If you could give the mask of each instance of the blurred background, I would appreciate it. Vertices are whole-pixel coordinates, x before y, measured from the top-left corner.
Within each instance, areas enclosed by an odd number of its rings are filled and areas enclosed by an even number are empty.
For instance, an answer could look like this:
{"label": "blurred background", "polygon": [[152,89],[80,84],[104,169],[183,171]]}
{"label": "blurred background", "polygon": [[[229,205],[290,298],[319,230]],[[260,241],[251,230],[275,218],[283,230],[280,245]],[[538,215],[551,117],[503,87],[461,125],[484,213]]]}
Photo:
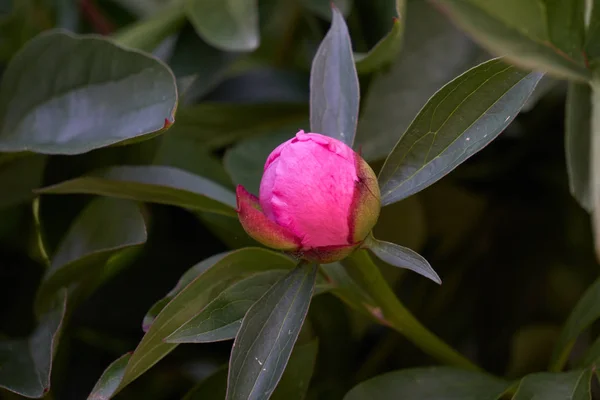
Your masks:
{"label": "blurred background", "polygon": [[[422,323],[492,374],[514,378],[546,368],[554,341],[577,300],[598,274],[588,215],[569,194],[564,152],[564,116],[566,83],[545,76],[524,110],[498,139],[433,186],[385,209],[375,230],[376,237],[408,246],[426,257],[445,282],[441,287],[416,274],[379,264],[400,298]],[[130,30],[162,14],[170,0],[0,0],[0,73],[25,42],[43,31],[55,28],[110,36],[153,54],[168,64],[177,78],[180,99],[174,125],[164,134],[138,144],[107,148],[76,156],[37,156],[0,164],[0,337],[24,337],[34,329],[33,299],[44,271],[43,257],[36,249],[31,189],[73,178],[100,167],[114,165],[172,165],[232,187],[239,182],[256,194],[265,158],[274,147],[301,129],[307,130],[310,62],[330,23],[329,0],[259,0],[260,46],[253,52],[226,51],[206,43],[187,20],[177,20],[155,36]],[[243,232],[210,214],[196,214],[174,207],[146,204],[143,209],[149,225],[149,239],[126,268],[100,287],[76,309],[62,339],[53,370],[53,399],[85,399],[106,366],[125,352],[132,351],[143,335],[141,324],[146,311],[169,291],[189,267],[213,254],[252,243]],[[408,0],[403,47],[390,63],[360,75],[361,109],[357,140],[360,151],[376,170],[429,97],[449,80],[490,57],[427,0]],[[309,328],[320,338],[317,365],[307,398],[338,400],[357,383],[388,370],[437,364],[393,330],[372,323],[345,306],[331,294],[315,297],[309,313]],[[227,364],[231,342],[182,346],[120,393],[116,399],[179,399],[197,382]],[[396,13],[394,0],[340,0],[335,2],[345,16],[356,52],[366,52],[390,31]],[[43,196],[38,205],[50,253],[55,250],[74,218],[93,197],[83,195]],[[598,326],[580,338],[573,354],[593,342]],[[0,390],[0,398],[15,399],[21,397]]]}

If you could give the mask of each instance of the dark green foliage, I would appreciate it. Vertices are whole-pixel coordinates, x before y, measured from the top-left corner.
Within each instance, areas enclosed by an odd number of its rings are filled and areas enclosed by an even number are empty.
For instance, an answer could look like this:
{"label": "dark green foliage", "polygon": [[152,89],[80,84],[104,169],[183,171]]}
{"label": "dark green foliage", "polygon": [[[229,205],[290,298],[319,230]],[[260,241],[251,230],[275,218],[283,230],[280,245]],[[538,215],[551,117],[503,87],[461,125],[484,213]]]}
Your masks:
{"label": "dark green foliage", "polygon": [[[600,73],[600,0],[217,0],[0,0],[0,399],[43,398],[54,400],[158,399],[209,400],[386,400],[390,399],[473,400],[589,400],[595,398],[600,358],[600,282],[598,264],[600,249]],[[372,237],[346,259],[326,265],[307,264],[260,246],[247,236],[237,218],[235,188],[240,183],[256,195],[268,153],[301,130],[323,133],[355,146],[378,174],[383,207]]]}

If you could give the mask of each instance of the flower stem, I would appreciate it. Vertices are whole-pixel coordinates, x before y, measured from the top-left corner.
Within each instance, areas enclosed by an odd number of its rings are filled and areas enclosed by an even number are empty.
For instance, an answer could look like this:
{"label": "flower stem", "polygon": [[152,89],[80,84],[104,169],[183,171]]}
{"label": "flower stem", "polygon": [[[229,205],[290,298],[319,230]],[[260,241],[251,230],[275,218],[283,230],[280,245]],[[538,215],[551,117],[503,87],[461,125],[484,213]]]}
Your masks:
{"label": "flower stem", "polygon": [[378,320],[402,334],[426,353],[447,364],[471,370],[479,370],[481,369],[439,338],[420,323],[401,302],[396,296],[385,280],[378,268],[373,262],[366,250],[358,250],[342,262],[352,277],[363,290],[370,295],[374,302],[380,308],[370,311]]}

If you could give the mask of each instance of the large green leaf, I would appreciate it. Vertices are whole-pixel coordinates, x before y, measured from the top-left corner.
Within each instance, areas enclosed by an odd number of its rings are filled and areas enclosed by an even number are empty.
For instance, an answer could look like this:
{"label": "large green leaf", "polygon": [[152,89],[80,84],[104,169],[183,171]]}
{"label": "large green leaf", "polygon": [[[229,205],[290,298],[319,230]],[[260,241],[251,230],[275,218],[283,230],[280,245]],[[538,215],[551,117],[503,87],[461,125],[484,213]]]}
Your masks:
{"label": "large green leaf", "polygon": [[4,163],[0,162],[0,208],[6,207],[30,200],[34,197],[33,190],[37,188],[41,185],[44,171],[47,159],[47,156],[39,155],[24,155]]}
{"label": "large green leaf", "polygon": [[258,135],[268,132],[289,130],[290,136],[307,127],[307,122],[308,107],[304,104],[280,103],[239,104],[219,103],[204,103],[180,109],[177,115],[177,123],[170,129],[169,134],[187,135],[204,145],[207,149],[212,150],[226,146],[240,139]]}
{"label": "large green leaf", "polygon": [[566,361],[577,337],[595,321],[600,317],[600,279],[597,279],[586,291],[577,304],[569,316],[556,343],[552,356],[551,366],[551,370],[555,371],[559,371]]}
{"label": "large green leaf", "polygon": [[226,340],[235,338],[244,317],[249,308],[277,281],[287,272],[274,270],[253,275],[239,281],[222,292],[198,314],[183,325],[164,340],[170,343],[199,343]]}
{"label": "large green leaf", "polygon": [[361,154],[368,160],[379,160],[385,158],[416,115],[435,92],[446,83],[477,63],[480,53],[476,46],[446,18],[426,1],[407,1],[405,37],[401,52],[397,55],[390,67],[379,72],[373,76],[362,105],[356,140],[357,148],[361,148]]}
{"label": "large green leaf", "polygon": [[54,299],[49,311],[43,315],[36,329],[28,339],[18,340],[0,340],[0,387],[30,398],[41,398],[50,390],[50,378],[53,361],[57,348],[63,324],[63,320],[65,315],[67,298],[65,293],[61,292],[60,296]]}
{"label": "large green leaf", "polygon": [[258,248],[245,248],[230,253],[216,262],[197,277],[175,296],[161,311],[150,328],[137,347],[127,367],[117,392],[126,386],[150,368],[175,348],[178,344],[166,343],[162,340],[168,336],[203,309],[220,293],[237,280],[254,273],[280,269],[289,269],[293,268],[293,262],[288,258],[276,252]]}
{"label": "large green leaf", "polygon": [[565,136],[565,148],[570,190],[572,194],[583,208],[590,212],[592,211],[593,207],[591,196],[590,168],[591,144],[591,87],[586,83],[583,84],[571,82],[568,87],[566,105]]}
{"label": "large green leaf", "polygon": [[157,301],[148,311],[143,320],[142,327],[144,332],[147,332],[154,321],[162,309],[178,294],[190,283],[209,268],[226,256],[232,252],[224,252],[212,256],[196,264],[185,272],[178,281],[175,287],[170,291],[169,291],[165,297]]}
{"label": "large green leaf", "polygon": [[122,378],[127,364],[131,357],[131,353],[127,353],[110,364],[105,370],[95,385],[87,399],[90,400],[108,400],[112,397]]}
{"label": "large green leaf", "polygon": [[562,373],[537,373],[525,376],[522,380],[512,400],[530,400],[534,399],[553,400],[591,400],[590,386],[591,382],[592,370],[588,368],[583,370],[578,370]]}
{"label": "large green leaf", "polygon": [[231,355],[226,400],[269,399],[282,376],[308,311],[315,285],[318,265],[305,263],[295,268],[275,284],[248,310],[236,337]]}
{"label": "large green leaf", "polygon": [[49,154],[78,154],[117,143],[136,139],[160,130],[173,123],[177,100],[177,92],[173,75],[165,65],[157,60],[141,53],[122,48],[105,39],[94,36],[77,36],[62,32],[51,31],[42,34],[31,41],[14,57],[4,73],[0,89],[0,151],[12,152],[27,151]]}
{"label": "large green leaf", "polygon": [[396,0],[396,14],[394,17],[391,31],[383,38],[366,54],[355,54],[356,67],[359,74],[367,74],[390,64],[396,57],[402,46],[405,25],[406,5],[406,0]]}
{"label": "large green leaf", "polygon": [[314,339],[306,343],[296,343],[282,377],[270,400],[304,400],[308,391],[310,382],[314,371],[319,345],[318,339]]}
{"label": "large green leaf", "polygon": [[74,284],[87,278],[99,269],[103,268],[111,256],[127,248],[141,245],[146,242],[147,234],[145,222],[138,206],[133,202],[125,200],[106,198],[97,198],[92,201],[81,213],[69,229],[57,251],[52,258],[51,263],[39,287],[36,299],[36,308],[41,311],[58,290],[63,287],[67,288]]}
{"label": "large green leaf", "polygon": [[[201,311],[164,340],[170,343],[199,343],[221,341],[235,338],[246,312],[269,288],[288,271],[282,270],[274,270],[255,274],[239,280],[224,290]],[[153,306],[144,319],[144,331],[148,329],[157,314],[166,304],[173,295],[172,291],[166,298],[162,299]],[[315,295],[328,291],[332,288],[322,279],[317,279],[317,285],[315,291]],[[193,269],[186,272],[178,284],[178,288],[184,282],[193,279],[192,274],[201,272]],[[207,260],[197,265],[203,268]],[[221,258],[224,255],[216,255]]]}
{"label": "large green leaf", "polygon": [[91,194],[149,202],[173,205],[192,210],[202,210],[235,217],[236,202],[234,193],[209,180],[176,168],[161,166],[118,166],[99,171],[83,177],[73,179],[40,189],[36,192],[43,194],[70,194],[74,193]]}
{"label": "large green leaf", "polygon": [[510,383],[483,373],[468,371],[447,367],[435,367],[431,368],[420,368],[408,369],[386,373],[361,383],[355,387],[345,396],[343,400],[388,400],[392,399],[413,400],[421,400],[425,399],[432,400],[499,400],[508,387]]}
{"label": "large green leaf", "polygon": [[210,44],[218,48],[229,51],[253,51],[259,46],[260,40],[257,0],[185,0],[186,10],[189,19],[200,36]]}
{"label": "large green leaf", "polygon": [[334,7],[331,28],[321,43],[312,63],[310,81],[310,127],[312,132],[324,134],[340,140],[350,146],[353,145],[358,115],[360,92],[349,33],[343,15]]}
{"label": "large green leaf", "polygon": [[527,68],[544,71],[557,76],[579,80],[588,80],[592,76],[586,66],[583,51],[585,29],[584,20],[585,0],[436,0],[456,23],[468,32],[480,43],[491,51],[502,56],[507,55],[511,61]]}
{"label": "large green leaf", "polygon": [[458,77],[438,91],[428,102],[410,125],[388,157],[379,175],[383,206],[403,199],[421,190],[437,181],[461,163],[491,142],[495,137],[501,133],[516,116],[534,89],[542,74],[538,73],[528,73],[506,64],[500,59],[494,59],[479,65]]}

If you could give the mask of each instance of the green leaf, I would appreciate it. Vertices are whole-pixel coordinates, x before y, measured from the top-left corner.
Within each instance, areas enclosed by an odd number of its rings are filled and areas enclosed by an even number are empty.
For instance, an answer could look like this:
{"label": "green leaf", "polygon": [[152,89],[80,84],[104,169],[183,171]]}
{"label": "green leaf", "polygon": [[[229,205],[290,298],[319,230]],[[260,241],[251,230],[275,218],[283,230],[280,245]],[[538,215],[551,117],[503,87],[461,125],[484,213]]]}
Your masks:
{"label": "green leaf", "polygon": [[259,193],[260,182],[262,178],[265,163],[269,154],[279,145],[285,141],[292,138],[295,133],[285,130],[274,132],[274,133],[240,141],[227,151],[223,159],[224,165],[231,178],[234,183],[243,185],[249,192],[257,194]]}
{"label": "green leaf", "polygon": [[305,104],[285,103],[242,104],[214,103],[203,103],[179,110],[177,116],[177,123],[170,129],[169,134],[186,135],[201,143],[208,150],[215,150],[228,145],[240,139],[258,135],[268,132],[289,130],[291,136],[306,126],[308,109]]}
{"label": "green leaf", "polygon": [[144,332],[147,332],[158,315],[163,308],[191,282],[231,252],[224,252],[212,256],[200,262],[189,269],[183,274],[175,286],[166,296],[155,303],[150,309],[144,317],[142,327]]}
{"label": "green leaf", "polygon": [[110,258],[124,249],[142,245],[147,241],[147,235],[146,224],[138,206],[133,201],[105,198],[97,198],[92,201],[81,213],[69,229],[52,259],[49,267],[40,285],[36,298],[36,309],[40,312],[60,288],[68,287],[83,280],[104,267]]}
{"label": "green leaf", "polygon": [[166,343],[162,340],[171,334],[205,307],[220,293],[232,284],[235,280],[254,273],[272,270],[293,268],[293,262],[285,256],[275,252],[258,248],[247,248],[235,251],[226,255],[197,277],[175,296],[162,310],[137,347],[126,369],[125,374],[117,392],[122,389],[150,368],[178,346],[176,344]]}
{"label": "green leaf", "polygon": [[369,84],[369,88],[363,101],[356,139],[356,147],[361,149],[361,154],[368,160],[377,160],[384,159],[397,142],[400,134],[405,131],[414,118],[433,94],[442,86],[479,62],[475,59],[481,59],[480,50],[459,30],[427,1],[408,1],[406,7],[405,29],[402,52],[398,54],[390,67],[375,74]]}
{"label": "green leaf", "polygon": [[600,317],[600,279],[597,279],[585,292],[569,316],[555,345],[551,361],[551,371],[560,371],[565,363],[573,346],[577,337],[595,321]]}
{"label": "green leaf", "polygon": [[125,49],[115,45],[111,41],[95,36],[77,36],[63,32],[51,31],[42,34],[32,40],[14,57],[4,73],[0,89],[0,151],[10,152],[27,151],[48,154],[80,154],[98,148],[140,138],[151,133],[160,131],[173,123],[177,102],[177,92],[173,75],[163,63],[139,52]]}
{"label": "green leaf", "polygon": [[236,201],[233,193],[209,180],[172,167],[158,166],[117,166],[96,172],[86,176],[66,181],[40,189],[36,192],[42,194],[91,194],[178,206],[186,209],[208,211],[229,216],[235,216]]}
{"label": "green leaf", "polygon": [[333,19],[330,29],[320,45],[312,63],[310,81],[310,131],[327,135],[342,141],[351,147],[354,141],[359,108],[360,90],[354,61],[349,33],[343,16],[337,9],[333,7]]}
{"label": "green leaf", "polygon": [[391,399],[414,400],[421,400],[425,399],[434,400],[454,399],[467,400],[499,400],[504,392],[509,387],[510,383],[486,374],[447,367],[434,367],[430,368],[415,368],[396,371],[383,374],[363,382],[356,386],[345,396],[343,400],[387,400]]}
{"label": "green leaf", "polygon": [[291,355],[289,361],[281,379],[270,400],[304,400],[308,391],[310,382],[314,371],[319,346],[319,342],[316,338],[305,344],[296,343]]}
{"label": "green leaf", "polygon": [[583,370],[578,370],[562,373],[548,373],[544,372],[527,375],[522,380],[512,400],[529,400],[533,399],[556,400],[591,400],[590,388],[592,372],[591,368]]}
{"label": "green leaf", "polygon": [[389,64],[391,64],[401,50],[403,40],[404,32],[406,4],[406,0],[396,0],[396,15],[394,18],[391,31],[384,37],[366,54],[355,54],[356,67],[358,74],[369,74]]}
{"label": "green leaf", "polygon": [[[318,349],[318,342],[316,339],[304,344],[296,344],[284,373],[279,384],[271,397],[272,400],[304,400],[313,371]],[[225,367],[220,369],[202,381],[186,394],[182,400],[224,400],[226,395],[228,369]]]}
{"label": "green leaf", "polygon": [[230,286],[222,292],[198,314],[183,325],[164,340],[169,343],[200,343],[226,340],[235,338],[244,317],[249,308],[277,281],[287,273],[283,271],[269,271],[250,276]]}
{"label": "green leaf", "polygon": [[439,90],[428,102],[410,125],[388,157],[379,175],[383,205],[394,203],[416,193],[437,181],[461,163],[488,144],[507,127],[516,116],[534,89],[542,74],[538,73],[528,73],[506,64],[499,58],[481,64],[458,77]]}
{"label": "green leaf", "polygon": [[66,293],[62,292],[56,299],[56,303],[51,306],[49,311],[43,315],[36,329],[28,339],[0,341],[0,387],[24,396],[32,398],[41,398],[50,390],[50,378],[53,361],[58,345],[65,315],[67,298]]}
{"label": "green leaf", "polygon": [[122,379],[127,364],[132,355],[129,352],[116,360],[109,365],[102,374],[87,399],[90,400],[108,400],[112,398],[118,385]]}
{"label": "green leaf", "polygon": [[257,0],[230,0],[226,1],[216,0],[186,0],[185,4],[188,17],[199,35],[208,43],[218,48],[229,51],[252,51],[259,47],[260,39]]}
{"label": "green leaf", "polygon": [[371,235],[367,241],[367,248],[379,258],[389,264],[394,266],[411,270],[434,281],[441,285],[441,279],[424,257],[409,248],[392,243],[375,239]]}
{"label": "green leaf", "polygon": [[568,87],[566,105],[565,134],[565,146],[567,166],[571,194],[575,197],[581,206],[589,212],[593,211],[593,206],[591,196],[590,179],[591,133],[591,87],[587,84],[583,84],[570,82]]}
{"label": "green leaf", "polygon": [[180,4],[174,4],[173,6],[165,8],[147,18],[138,21],[125,27],[114,34],[113,38],[115,42],[122,46],[133,48],[149,52],[153,51],[164,39],[178,31],[185,21],[185,14],[183,9]]}
{"label": "green leaf", "polygon": [[591,74],[585,64],[583,50],[585,28],[584,21],[584,0],[437,0],[451,18],[477,41],[492,52],[502,56],[506,55],[512,62],[529,69],[544,71],[559,77],[578,80],[590,80]]}
{"label": "green leaf", "polygon": [[27,201],[32,200],[34,196],[33,190],[37,188],[41,185],[47,160],[47,156],[37,155],[26,155],[5,163],[0,163],[0,208],[11,206]]}
{"label": "green leaf", "polygon": [[318,265],[309,263],[297,266],[268,290],[247,312],[234,343],[231,355],[226,400],[269,399],[282,376],[307,313],[315,286]]}

